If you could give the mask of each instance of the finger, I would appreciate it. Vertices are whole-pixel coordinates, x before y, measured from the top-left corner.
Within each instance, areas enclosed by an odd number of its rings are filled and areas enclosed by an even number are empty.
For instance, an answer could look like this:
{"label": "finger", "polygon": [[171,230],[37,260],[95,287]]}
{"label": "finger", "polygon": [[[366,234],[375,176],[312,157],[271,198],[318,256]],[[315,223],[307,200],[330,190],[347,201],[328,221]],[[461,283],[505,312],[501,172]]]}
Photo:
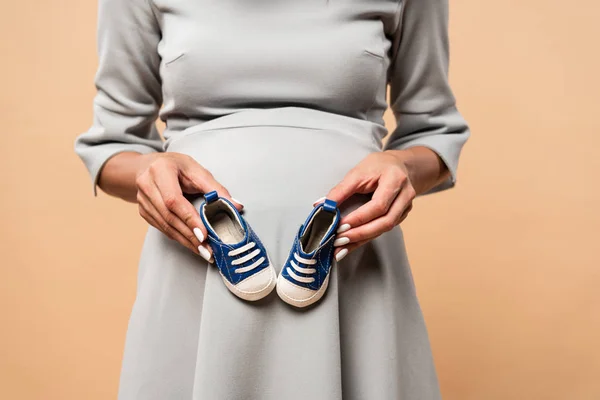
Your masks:
{"label": "finger", "polygon": [[137,197],[137,201],[139,205],[139,212],[141,216],[149,222],[149,223],[171,239],[174,240],[172,233],[172,227],[164,220],[160,214],[152,204],[149,198],[142,192],[138,191]]}
{"label": "finger", "polygon": [[401,223],[407,218],[408,214],[412,211],[413,207],[413,203],[411,202],[410,204],[404,211],[400,218],[399,223]]}
{"label": "finger", "polygon": [[407,185],[396,198],[386,214],[356,228],[352,228],[336,239],[334,246],[338,247],[373,239],[397,226],[401,221],[403,216],[406,217],[414,199],[415,192],[411,185]]}
{"label": "finger", "polygon": [[143,195],[138,196],[138,202],[140,205],[140,215],[153,226],[165,234],[169,238],[178,242],[196,254],[200,254],[198,247],[174,229],[167,223],[162,218],[160,214],[152,205],[149,201],[149,199]]}
{"label": "finger", "polygon": [[406,184],[407,180],[405,176],[395,173],[390,172],[382,175],[379,180],[378,185],[370,201],[360,207],[342,219],[341,224],[355,228],[374,220],[388,213],[393,202],[394,202],[402,188]]}
{"label": "finger", "polygon": [[313,202],[313,207],[317,205],[318,204],[322,203],[328,198],[324,196],[322,197],[321,197]]}
{"label": "finger", "polygon": [[[162,168],[153,172],[154,183],[158,189],[167,209],[186,225],[188,229],[182,230],[179,223],[175,220],[172,225],[176,228],[194,244],[197,246],[206,239],[206,228],[202,222],[197,210],[183,194],[179,180],[174,178],[173,170]],[[198,243],[190,237],[190,232],[198,241]],[[166,221],[170,222],[164,214]]]}
{"label": "finger", "polygon": [[[152,208],[156,209],[157,215],[151,214],[161,225],[163,231],[168,232],[175,238],[181,236],[185,238],[196,248],[200,245],[200,241],[198,237],[199,229],[204,227],[202,222],[195,233],[174,213],[170,210],[177,208],[177,203],[185,202],[191,205],[188,201],[182,194],[178,195],[166,189],[161,190],[157,185],[157,180],[160,181],[161,177],[155,176],[155,180],[152,184],[145,188],[145,191],[140,191],[142,198],[142,202],[151,204],[145,207],[152,213]],[[203,232],[203,237],[206,237]],[[164,180],[162,183],[165,184]]]}
{"label": "finger", "polygon": [[244,208],[244,204],[240,201],[232,197],[230,199],[234,205],[235,205],[238,210],[239,211],[240,211]]}
{"label": "finger", "polygon": [[[178,173],[179,167],[177,163],[167,159],[159,159],[149,167],[146,173],[142,177],[137,179],[138,193],[138,198],[140,193],[144,194],[148,204],[152,204],[152,208],[157,210],[161,214],[161,218],[154,217],[161,224],[163,220],[179,231],[196,247],[203,241],[206,236],[206,231],[195,208],[183,195],[179,184]],[[181,223],[177,222],[171,215],[171,211],[164,204],[165,198],[173,208],[174,206],[182,217],[177,217],[180,221],[186,220],[182,223],[187,225],[187,229],[181,227]],[[163,194],[157,187],[157,180],[163,188]]]}
{"label": "finger", "polygon": [[[337,202],[338,204],[342,203],[358,191],[359,187],[361,183],[358,178],[358,176],[351,171],[337,185],[330,190],[326,197],[327,198]],[[320,199],[314,203],[318,203]]]}
{"label": "finger", "polygon": [[361,246],[369,242],[369,240],[365,240],[363,241],[355,243],[352,243],[346,246],[337,248],[334,254],[335,259],[339,262],[340,261],[353,251],[360,247]]}
{"label": "finger", "polygon": [[206,237],[206,230],[195,207],[184,196],[178,179],[174,177],[172,169],[162,168],[152,171],[153,184],[146,193],[165,221],[178,231],[197,247]]}
{"label": "finger", "polygon": [[334,254],[335,260],[339,262],[340,261],[347,255],[349,251],[348,249],[344,247],[345,248],[339,248]]}
{"label": "finger", "polygon": [[339,262],[340,261],[353,251],[357,249],[359,247],[369,242],[369,240],[365,240],[360,242],[354,243],[352,243],[346,246],[337,248],[334,254],[335,259]]}
{"label": "finger", "polygon": [[196,233],[190,234],[188,229],[182,221],[177,222],[177,216],[167,210],[160,192],[154,181],[154,176],[164,176],[161,172],[170,171],[176,174],[177,168],[171,168],[171,164],[167,163],[162,163],[159,168],[155,167],[149,169],[149,173],[137,181],[138,187],[138,193],[137,198],[141,208],[147,212],[140,213],[148,216],[148,220],[152,221],[155,227],[161,231],[172,240],[176,240],[196,253],[200,255],[209,262],[213,262],[212,252],[209,246],[205,244],[200,244],[200,238],[196,236],[204,236],[199,230],[199,228],[195,228]]}
{"label": "finger", "polygon": [[140,214],[156,228],[172,240],[177,241],[195,253],[203,257],[206,261],[210,263],[214,262],[214,259],[212,255],[212,251],[207,244],[203,243],[198,246],[194,243],[191,242],[164,221],[156,209],[150,204],[148,199],[138,197],[138,202],[148,208],[140,208]]}
{"label": "finger", "polygon": [[207,193],[212,191],[216,191],[220,197],[224,197],[230,200],[240,212],[244,206],[242,202],[232,197],[228,190],[216,180],[212,174],[193,159],[188,164],[187,162],[181,170],[182,176],[186,181],[198,191],[202,193]]}
{"label": "finger", "polygon": [[[164,232],[162,232],[162,228],[160,224],[144,207],[140,204],[139,209],[139,213],[141,217],[145,220],[152,226],[158,230],[160,231],[171,239],[174,239],[168,235]],[[140,203],[140,202],[138,199],[138,203]]]}

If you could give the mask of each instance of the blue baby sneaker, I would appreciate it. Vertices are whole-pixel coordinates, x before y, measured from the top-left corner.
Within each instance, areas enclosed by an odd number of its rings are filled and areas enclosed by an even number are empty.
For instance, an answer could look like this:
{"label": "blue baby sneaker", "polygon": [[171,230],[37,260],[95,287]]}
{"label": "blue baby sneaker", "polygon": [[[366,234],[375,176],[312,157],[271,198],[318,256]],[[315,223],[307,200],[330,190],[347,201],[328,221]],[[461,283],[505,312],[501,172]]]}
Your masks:
{"label": "blue baby sneaker", "polygon": [[232,203],[225,198],[219,197],[216,190],[205,194],[205,200],[199,208],[199,213],[208,233],[207,238],[213,252],[214,261],[227,288],[237,296],[245,300],[254,301],[264,298],[272,291],[276,284],[277,277],[276,272],[272,266],[265,248],[250,226],[240,214]]}
{"label": "blue baby sneaker", "polygon": [[320,300],[327,288],[333,259],[335,235],[340,218],[340,213],[335,201],[327,199],[314,208],[297,234],[288,258],[282,269],[277,282],[277,293],[284,302],[297,307],[306,307]]}

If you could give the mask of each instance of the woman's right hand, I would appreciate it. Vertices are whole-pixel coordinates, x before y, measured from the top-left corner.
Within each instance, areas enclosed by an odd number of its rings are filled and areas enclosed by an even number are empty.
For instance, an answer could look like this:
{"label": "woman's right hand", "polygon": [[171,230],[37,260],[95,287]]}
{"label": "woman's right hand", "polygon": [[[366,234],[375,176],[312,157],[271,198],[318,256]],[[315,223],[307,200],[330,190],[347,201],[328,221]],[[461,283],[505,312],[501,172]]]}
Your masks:
{"label": "woman's right hand", "polygon": [[140,215],[150,224],[170,238],[188,248],[208,261],[212,262],[212,252],[210,248],[205,242],[207,231],[200,218],[198,210],[184,197],[183,193],[191,194],[204,193],[216,190],[220,196],[230,199],[239,211],[244,206],[231,197],[230,193],[219,183],[215,179],[212,174],[191,157],[187,155],[173,152],[166,152],[149,155],[141,155],[141,157],[151,157],[144,163],[140,163],[141,167],[136,174],[137,200]]}

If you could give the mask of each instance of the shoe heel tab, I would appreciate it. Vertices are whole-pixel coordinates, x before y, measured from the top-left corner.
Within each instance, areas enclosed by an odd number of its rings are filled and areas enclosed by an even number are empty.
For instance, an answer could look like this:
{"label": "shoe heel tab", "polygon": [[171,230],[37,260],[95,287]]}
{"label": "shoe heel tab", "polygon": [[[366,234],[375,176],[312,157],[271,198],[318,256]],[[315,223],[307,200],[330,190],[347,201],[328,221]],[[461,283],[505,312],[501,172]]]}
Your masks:
{"label": "shoe heel tab", "polygon": [[337,202],[334,201],[329,199],[326,199],[323,204],[323,209],[328,212],[335,213],[337,208]]}
{"label": "shoe heel tab", "polygon": [[217,191],[213,191],[206,193],[204,196],[206,203],[211,203],[215,201],[219,198]]}

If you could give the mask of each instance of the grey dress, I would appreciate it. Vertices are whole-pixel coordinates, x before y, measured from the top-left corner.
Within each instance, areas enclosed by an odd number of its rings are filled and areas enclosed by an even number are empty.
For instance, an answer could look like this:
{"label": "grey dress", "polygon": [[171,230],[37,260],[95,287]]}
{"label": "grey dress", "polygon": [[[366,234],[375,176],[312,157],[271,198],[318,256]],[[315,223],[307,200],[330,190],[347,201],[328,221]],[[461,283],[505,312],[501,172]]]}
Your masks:
{"label": "grey dress", "polygon": [[[99,59],[93,125],[76,139],[75,149],[90,172],[95,195],[99,170],[110,157],[125,150],[142,153],[165,151],[190,154],[245,204],[245,216],[267,248],[278,272],[287,255],[295,233],[317,198],[325,195],[348,171],[369,153],[382,150],[382,138],[387,134],[382,117],[386,107],[386,86],[390,84],[391,106],[399,124],[384,146],[393,150],[423,145],[435,151],[449,167],[452,176],[430,192],[453,187],[460,151],[470,132],[458,111],[448,81],[447,0],[197,0],[100,0],[98,33]],[[228,292],[214,266],[149,226],[141,254],[136,299],[131,314],[124,353],[119,392],[120,400],[209,399],[328,399],[438,399],[440,395],[425,324],[418,303],[400,228],[391,230],[334,265],[328,293],[317,306],[300,312],[281,302],[274,293],[258,303],[246,303]],[[344,204],[345,213],[369,200],[367,196],[356,196]],[[163,143],[153,123],[158,116],[167,123]],[[201,198],[189,198],[198,207]]]}

